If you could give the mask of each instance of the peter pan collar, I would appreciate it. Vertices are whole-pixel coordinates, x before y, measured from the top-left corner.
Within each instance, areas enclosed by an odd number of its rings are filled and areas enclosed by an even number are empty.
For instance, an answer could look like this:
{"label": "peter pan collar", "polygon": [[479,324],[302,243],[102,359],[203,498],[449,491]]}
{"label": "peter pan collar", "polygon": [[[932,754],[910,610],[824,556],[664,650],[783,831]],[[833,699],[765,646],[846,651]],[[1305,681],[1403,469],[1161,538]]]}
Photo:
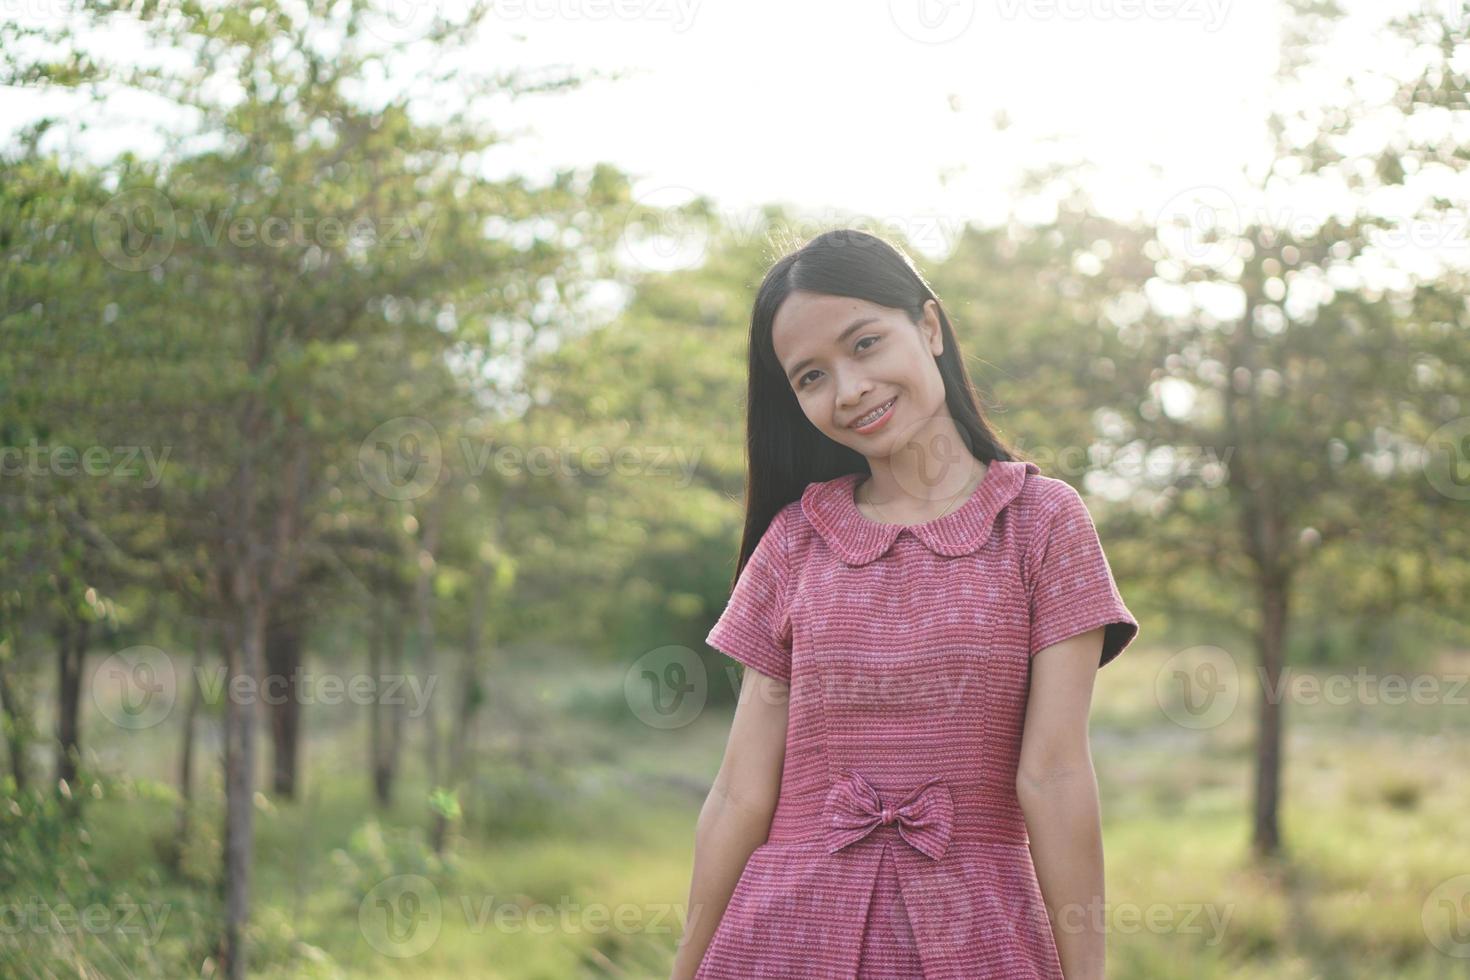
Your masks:
{"label": "peter pan collar", "polygon": [[977,551],[988,540],[996,515],[1019,494],[1028,474],[1041,472],[1033,462],[992,460],[979,487],[955,510],[936,519],[913,525],[888,524],[871,520],[860,512],[853,495],[855,486],[868,474],[848,473],[831,480],[807,484],[801,498],[802,513],[837,555],[851,566],[869,563],[887,552],[901,532],[908,531],[935,553],[947,557],[957,557]]}

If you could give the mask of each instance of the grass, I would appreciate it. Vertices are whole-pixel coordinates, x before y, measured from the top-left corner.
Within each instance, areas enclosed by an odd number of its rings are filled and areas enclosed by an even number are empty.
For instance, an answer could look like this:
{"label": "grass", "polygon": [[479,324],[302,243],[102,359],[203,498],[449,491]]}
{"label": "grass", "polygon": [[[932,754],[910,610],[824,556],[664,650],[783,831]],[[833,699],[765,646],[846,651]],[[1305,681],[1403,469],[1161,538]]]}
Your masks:
{"label": "grass", "polygon": [[[505,670],[487,712],[477,779],[462,797],[465,814],[442,861],[426,845],[429,816],[417,737],[404,746],[405,777],[386,813],[373,806],[364,764],[362,708],[309,707],[303,791],[295,802],[258,797],[251,928],[252,976],[267,978],[473,977],[512,980],[666,977],[684,914],[694,821],[728,734],[728,714],[706,710],[681,729],[657,730],[610,708],[621,698],[622,671],[542,663]],[[1111,978],[1433,978],[1470,976],[1470,960],[1437,950],[1430,937],[1446,935],[1459,875],[1470,873],[1470,836],[1462,832],[1470,801],[1470,742],[1465,709],[1411,703],[1288,704],[1283,809],[1284,856],[1264,866],[1249,860],[1254,694],[1211,728],[1192,730],[1171,722],[1153,694],[1165,654],[1138,648],[1100,673],[1094,700],[1093,755],[1103,798]],[[0,974],[20,962],[19,976],[198,976],[211,951],[221,844],[217,745],[199,752],[200,803],[179,875],[161,861],[174,844],[176,724],[121,733],[90,711],[85,740],[98,783],[85,789],[86,836],[58,847],[46,876],[0,884],[14,909],[27,895],[55,901],[84,891],[97,904],[144,903],[164,922],[156,942],[115,931],[17,928],[14,914],[0,933]]]}

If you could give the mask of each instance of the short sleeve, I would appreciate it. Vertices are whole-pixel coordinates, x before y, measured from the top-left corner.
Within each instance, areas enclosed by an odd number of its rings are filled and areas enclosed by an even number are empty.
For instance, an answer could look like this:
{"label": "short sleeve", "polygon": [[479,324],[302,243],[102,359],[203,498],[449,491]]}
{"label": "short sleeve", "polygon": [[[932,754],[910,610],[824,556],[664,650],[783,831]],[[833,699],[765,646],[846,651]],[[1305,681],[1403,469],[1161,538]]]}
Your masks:
{"label": "short sleeve", "polygon": [[791,627],[786,605],[787,562],[784,511],[777,514],[760,539],[743,569],[722,614],[705,639],[710,646],[765,675],[790,683]]}
{"label": "short sleeve", "polygon": [[1093,521],[1078,491],[1065,483],[1060,502],[1036,530],[1041,537],[1034,553],[1030,582],[1030,656],[1055,643],[1100,626],[1106,627],[1098,668],[1114,660],[1137,636],[1138,624],[1119,593]]}

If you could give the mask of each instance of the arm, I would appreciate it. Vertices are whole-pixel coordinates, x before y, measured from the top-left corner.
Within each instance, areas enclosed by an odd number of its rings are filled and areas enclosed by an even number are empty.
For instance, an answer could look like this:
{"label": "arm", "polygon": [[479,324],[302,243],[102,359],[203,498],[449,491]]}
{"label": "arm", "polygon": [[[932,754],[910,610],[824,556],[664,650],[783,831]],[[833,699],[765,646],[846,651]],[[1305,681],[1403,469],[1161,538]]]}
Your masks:
{"label": "arm", "polygon": [[1099,799],[1088,739],[1090,703],[1105,631],[1100,626],[1045,647],[1034,655],[1016,786],[1030,839],[1030,848],[1066,980],[1102,980],[1105,966],[1104,871]]}
{"label": "arm", "polygon": [[676,953],[671,980],[692,980],[752,851],[766,841],[779,794],[788,719],[789,684],[746,667],[723,760],[700,814],[696,825],[692,880],[685,929]]}

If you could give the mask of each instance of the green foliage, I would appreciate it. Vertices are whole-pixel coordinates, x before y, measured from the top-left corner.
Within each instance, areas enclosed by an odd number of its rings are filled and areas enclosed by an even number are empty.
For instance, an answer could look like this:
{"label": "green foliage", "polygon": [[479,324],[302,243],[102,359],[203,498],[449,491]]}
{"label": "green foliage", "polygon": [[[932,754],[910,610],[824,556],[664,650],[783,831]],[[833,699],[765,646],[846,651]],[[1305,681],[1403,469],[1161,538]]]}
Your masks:
{"label": "green foliage", "polygon": [[72,974],[85,969],[102,976],[183,975],[207,955],[216,907],[209,893],[172,890],[155,870],[121,880],[93,841],[96,830],[85,816],[92,808],[125,806],[123,785],[109,778],[83,782],[93,805],[80,813],[59,794],[6,792],[0,799],[0,905],[6,909],[6,941],[0,944],[0,975],[22,977]]}
{"label": "green foliage", "polygon": [[[746,329],[753,286],[803,215],[769,207],[754,225],[726,226],[702,200],[680,215],[705,248],[697,267],[664,272],[615,266],[633,203],[630,180],[607,165],[557,174],[546,184],[482,175],[503,137],[471,108],[578,81],[465,72],[448,54],[460,28],[438,21],[422,38],[431,55],[413,90],[367,92],[413,55],[375,31],[367,0],[325,5],[201,3],[83,4],[77,22],[127,18],[160,67],[142,73],[105,60],[71,33],[0,23],[0,84],[72,92],[129,90],[180,110],[198,129],[157,161],[126,154],[92,167],[45,150],[73,121],[43,119],[0,155],[0,447],[149,450],[165,461],[157,473],[66,476],[46,469],[0,474],[0,736],[22,760],[47,732],[56,625],[90,627],[94,659],[126,643],[215,650],[214,627],[237,623],[242,592],[295,605],[357,657],[359,641],[389,637],[388,667],[427,640],[399,643],[422,595],[438,632],[441,676],[473,624],[486,651],[529,638],[577,647],[560,686],[502,695],[505,659],[468,682],[468,702],[501,727],[463,786],[403,790],[409,813],[373,815],[337,781],[330,822],[319,828],[284,801],[254,800],[264,852],[248,939],[263,974],[329,976],[362,954],[355,916],[363,896],[386,877],[418,873],[449,886],[464,876],[527,899],[588,887],[671,901],[687,882],[686,853],[667,844],[691,825],[693,798],[669,805],[648,788],[697,789],[717,758],[723,726],[653,733],[622,688],[620,667],[647,649],[677,643],[699,650],[712,680],[710,706],[733,698],[729,661],[701,645],[728,592],[739,525]],[[1343,181],[1356,211],[1286,228],[1247,219],[1215,267],[1169,255],[1157,228],[1104,218],[1062,170],[1029,185],[1058,204],[1045,224],[966,229],[953,253],[929,268],[1001,434],[1055,477],[1130,476],[1127,453],[1152,462],[1123,501],[1094,508],[1123,590],[1156,615],[1152,638],[1248,647],[1260,633],[1262,586],[1292,594],[1289,663],[1326,668],[1422,660],[1464,637],[1470,546],[1462,501],[1426,482],[1424,458],[1468,405],[1464,273],[1372,285],[1384,221],[1365,202],[1414,190],[1416,174],[1465,174],[1465,153],[1420,123],[1465,112],[1466,24],[1419,18],[1402,27],[1421,68],[1383,87],[1384,99],[1271,116],[1271,191],[1291,193],[1291,179]],[[1415,907],[1439,876],[1455,834],[1467,801],[1442,779],[1444,757],[1401,763],[1422,735],[1462,734],[1463,713],[1444,703],[1392,717],[1362,704],[1302,706],[1303,731],[1333,746],[1300,780],[1295,878],[1236,869],[1250,740],[1242,719],[1194,744],[1209,765],[1179,767],[1180,732],[1161,733],[1149,671],[1097,710],[1108,734],[1139,750],[1107,793],[1123,896],[1224,895],[1240,907],[1227,947],[1201,949],[1192,937],[1148,935],[1121,944],[1122,976],[1299,976],[1431,974]],[[0,775],[0,897],[43,916],[0,948],[0,975],[198,975],[217,948],[222,854],[220,800],[202,792],[185,840],[173,840],[176,794],[160,781],[83,776],[66,798],[18,784]],[[658,940],[637,934],[514,947],[521,976],[658,972]],[[444,479],[400,500],[383,485],[410,454],[379,425],[408,417],[441,449]],[[1334,4],[1299,3],[1283,37],[1286,80],[1331,32]],[[119,912],[132,903],[171,915],[145,942],[113,918],[86,930],[50,918],[61,905]],[[430,954],[462,973],[485,962],[483,938],[463,935]],[[466,856],[435,857],[421,825],[438,815],[464,833]],[[581,452],[552,472],[499,465],[498,450]],[[628,298],[608,324],[583,304],[595,286],[613,284]],[[1357,139],[1353,121],[1402,122],[1387,143]],[[1363,763],[1341,746],[1367,731],[1386,762]],[[658,737],[640,769],[618,767],[627,743]],[[1200,302],[1211,295],[1240,302],[1241,315],[1221,317]],[[327,750],[333,763],[361,757],[357,742]],[[644,466],[598,468],[622,452]],[[606,834],[627,846],[607,864]],[[1386,914],[1362,898],[1392,895]]]}
{"label": "green foliage", "polygon": [[466,804],[471,810],[465,827],[489,838],[516,838],[552,833],[577,822],[577,815],[566,811],[565,802],[571,788],[570,775],[554,770],[534,770],[508,764],[496,764],[482,771],[466,793]]}
{"label": "green foliage", "polygon": [[377,817],[370,817],[354,829],[345,846],[332,852],[332,863],[349,904],[355,910],[366,895],[383,880],[400,875],[420,875],[430,879],[441,878],[453,871],[452,860],[435,855],[427,843],[422,829],[417,827],[384,826]]}
{"label": "green foliage", "polygon": [[457,821],[463,816],[462,811],[456,791],[442,788],[435,788],[429,795],[429,808],[431,813],[441,816],[452,823]]}
{"label": "green foliage", "polygon": [[[316,732],[310,780],[321,800],[259,811],[261,847],[249,940],[257,974],[266,978],[475,974],[488,960],[506,977],[575,977],[595,961],[639,977],[665,976],[680,926],[674,917],[654,918],[687,900],[691,832],[728,734],[728,714],[711,712],[677,734],[645,730],[641,738],[567,710],[565,672],[546,666],[519,679],[510,697],[524,701],[545,685],[555,694],[540,709],[547,727],[572,744],[605,748],[538,760],[542,784],[495,765],[462,794],[468,825],[450,866],[436,860],[427,845],[418,802],[366,818],[362,779],[330,763],[351,735]],[[1247,704],[1218,729],[1186,731],[1166,722],[1152,699],[1151,681],[1171,651],[1155,648],[1132,652],[1099,678],[1093,736],[1107,848],[1110,974],[1128,980],[1174,977],[1255,978],[1375,975],[1430,979],[1445,960],[1424,938],[1421,906],[1470,854],[1457,831],[1470,798],[1459,780],[1467,721],[1462,712],[1445,715],[1438,739],[1421,739],[1413,713],[1395,705],[1344,706],[1297,714],[1294,790],[1288,797],[1288,857],[1262,866],[1246,861],[1244,803],[1250,778]],[[213,951],[213,887],[158,880],[143,841],[166,835],[172,802],[164,786],[104,780],[101,798],[87,808],[86,841],[62,822],[53,802],[20,801],[25,818],[0,817],[0,846],[28,840],[32,856],[18,863],[6,851],[0,881],[27,881],[0,894],[0,902],[67,889],[101,902],[148,901],[170,910],[160,942],[145,953],[133,936],[81,937],[85,965],[101,976],[195,976]],[[359,921],[361,901],[378,884],[397,875],[422,875],[435,884],[442,904],[441,932],[432,947],[407,961],[380,956],[365,944]],[[632,930],[502,930],[473,916],[507,906],[555,905],[563,895],[582,909],[629,903],[645,915]],[[0,960],[3,975],[27,977],[29,968],[63,974],[54,937],[30,935],[0,952],[41,958]],[[498,823],[484,827],[473,819],[490,786],[507,788]],[[211,793],[201,802],[200,833],[218,828],[218,800]],[[154,748],[141,741],[121,761],[133,770]],[[54,862],[53,846],[86,858],[87,868]],[[497,739],[516,727],[506,720],[494,727]]]}

